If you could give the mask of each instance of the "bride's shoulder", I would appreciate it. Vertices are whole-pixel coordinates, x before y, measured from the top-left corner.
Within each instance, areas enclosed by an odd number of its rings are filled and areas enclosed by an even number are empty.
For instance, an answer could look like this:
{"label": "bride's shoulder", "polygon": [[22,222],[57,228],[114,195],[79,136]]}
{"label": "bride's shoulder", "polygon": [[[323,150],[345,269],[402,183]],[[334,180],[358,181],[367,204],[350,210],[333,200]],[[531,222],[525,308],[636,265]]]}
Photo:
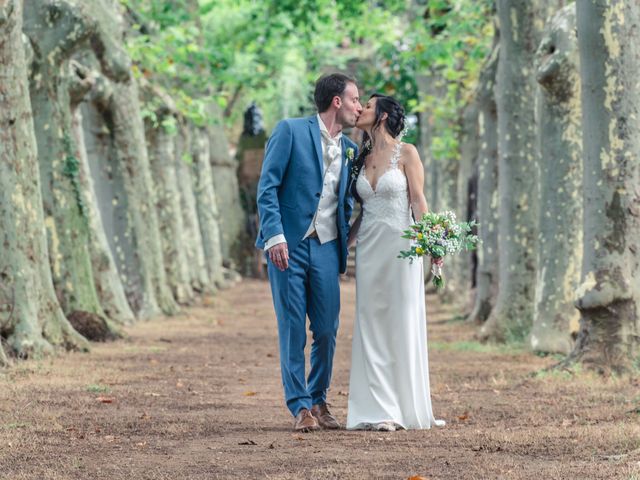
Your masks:
{"label": "bride's shoulder", "polygon": [[401,142],[401,153],[404,154],[410,154],[408,155],[418,154],[417,149],[414,144]]}
{"label": "bride's shoulder", "polygon": [[404,165],[410,164],[416,161],[421,163],[418,151],[416,147],[412,144],[408,143],[401,143],[400,147],[399,164]]}

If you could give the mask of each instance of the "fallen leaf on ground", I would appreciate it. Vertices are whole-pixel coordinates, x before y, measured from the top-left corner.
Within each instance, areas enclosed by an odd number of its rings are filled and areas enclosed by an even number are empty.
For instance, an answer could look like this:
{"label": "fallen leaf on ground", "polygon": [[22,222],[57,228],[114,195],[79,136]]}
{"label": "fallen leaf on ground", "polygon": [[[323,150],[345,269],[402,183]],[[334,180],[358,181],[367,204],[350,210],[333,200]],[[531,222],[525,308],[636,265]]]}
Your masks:
{"label": "fallen leaf on ground", "polygon": [[412,476],[411,478],[410,476],[408,480],[429,480],[425,477],[419,476]]}
{"label": "fallen leaf on ground", "polygon": [[242,395],[247,396],[254,396],[258,393],[254,391],[247,391]]}
{"label": "fallen leaf on ground", "polygon": [[258,444],[254,441],[252,440],[248,440],[243,442],[238,443],[238,445],[256,445]]}
{"label": "fallen leaf on ground", "polygon": [[456,418],[460,421],[465,421],[469,419],[469,415],[468,412],[466,412]]}
{"label": "fallen leaf on ground", "polygon": [[114,402],[116,400],[112,397],[100,396],[96,398],[96,400],[102,403],[106,403],[109,404]]}

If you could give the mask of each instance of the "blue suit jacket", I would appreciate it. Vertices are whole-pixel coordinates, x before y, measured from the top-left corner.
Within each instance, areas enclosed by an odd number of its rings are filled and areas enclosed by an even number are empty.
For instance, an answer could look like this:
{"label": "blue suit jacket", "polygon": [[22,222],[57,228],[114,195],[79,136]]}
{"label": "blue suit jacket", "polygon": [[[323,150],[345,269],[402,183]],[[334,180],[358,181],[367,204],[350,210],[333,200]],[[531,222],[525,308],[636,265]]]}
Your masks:
{"label": "blue suit jacket", "polygon": [[[303,238],[316,212],[322,191],[324,167],[323,163],[321,137],[317,115],[309,117],[283,120],[278,123],[267,143],[261,174],[258,186],[257,202],[260,221],[260,227],[256,242],[257,248],[264,248],[265,241],[278,234],[284,234],[290,250],[294,250]],[[346,270],[348,224],[353,208],[353,199],[347,190],[351,160],[347,160],[347,150],[352,147],[354,154],[353,158],[357,158],[357,145],[343,134],[342,139],[342,153],[343,157],[338,194],[338,208],[336,217],[338,234],[339,258],[339,270],[343,274]]]}

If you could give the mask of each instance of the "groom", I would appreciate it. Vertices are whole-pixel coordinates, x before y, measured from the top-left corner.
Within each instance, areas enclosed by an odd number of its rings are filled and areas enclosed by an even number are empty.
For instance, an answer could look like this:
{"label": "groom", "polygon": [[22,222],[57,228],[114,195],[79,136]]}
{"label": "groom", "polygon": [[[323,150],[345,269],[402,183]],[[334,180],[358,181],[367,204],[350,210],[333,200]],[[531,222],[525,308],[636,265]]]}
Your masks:
{"label": "groom", "polygon": [[[353,200],[347,191],[348,172],[357,152],[355,143],[342,134],[342,128],[354,126],[362,108],[355,80],[339,72],[319,78],[315,87],[314,98],[318,114],[305,118],[281,120],[276,126],[267,144],[257,195],[260,226],[256,246],[267,251],[269,277],[278,325],[281,370],[287,406],[295,418],[294,430],[304,432],[325,428],[335,429],[341,426],[327,408],[326,397],[330,382],[340,307],[339,274],[346,271],[348,222],[352,211]],[[313,338],[309,376],[305,378],[306,319],[308,315]]]}

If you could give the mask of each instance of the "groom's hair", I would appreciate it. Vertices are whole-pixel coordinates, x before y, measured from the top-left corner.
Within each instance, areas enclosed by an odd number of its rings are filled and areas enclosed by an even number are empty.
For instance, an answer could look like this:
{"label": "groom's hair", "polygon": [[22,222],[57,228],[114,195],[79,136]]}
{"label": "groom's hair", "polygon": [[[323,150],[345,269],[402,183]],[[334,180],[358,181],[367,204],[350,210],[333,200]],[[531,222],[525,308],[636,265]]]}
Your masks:
{"label": "groom's hair", "polygon": [[315,85],[314,100],[319,113],[325,112],[330,106],[335,96],[342,97],[348,83],[356,83],[356,79],[341,73],[334,73],[321,76],[317,81]]}

